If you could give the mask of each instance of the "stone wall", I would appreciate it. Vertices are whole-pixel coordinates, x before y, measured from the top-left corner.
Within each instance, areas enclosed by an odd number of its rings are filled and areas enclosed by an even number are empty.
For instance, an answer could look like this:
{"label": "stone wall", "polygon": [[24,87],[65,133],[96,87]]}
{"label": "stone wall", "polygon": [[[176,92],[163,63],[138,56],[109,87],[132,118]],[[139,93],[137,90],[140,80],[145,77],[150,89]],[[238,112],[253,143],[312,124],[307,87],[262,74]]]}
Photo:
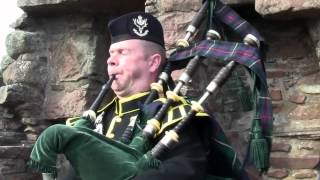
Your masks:
{"label": "stone wall", "polygon": [[[226,0],[224,2],[232,6],[243,17],[256,27],[264,36],[269,46],[266,61],[267,77],[274,110],[274,138],[271,159],[271,167],[268,173],[264,175],[262,179],[319,179],[320,144],[319,139],[320,132],[319,85],[319,22],[318,18],[320,5],[317,1],[289,1],[285,0],[277,1],[255,0],[257,1],[237,0],[230,1]],[[215,114],[235,146],[239,151],[239,155],[243,158],[246,146],[251,114],[242,110],[239,102],[239,98],[234,90],[234,86],[232,79],[210,100],[206,107]],[[165,28],[166,45],[169,49],[174,47],[176,40],[183,37],[187,26],[200,6],[199,0],[178,0],[173,2],[168,0],[148,0],[146,10],[158,16]],[[200,93],[196,89],[202,89],[220,66],[214,63],[208,60],[200,68],[195,79],[202,79],[199,83],[191,83],[188,94],[197,97]],[[242,72],[238,69],[238,75]]]}
{"label": "stone wall", "polygon": [[[40,132],[48,126],[55,123],[62,123],[67,117],[79,115],[88,107],[99,90],[100,85],[105,81],[105,60],[107,56],[108,40],[106,29],[106,24],[110,18],[134,10],[145,10],[156,15],[163,24],[166,38],[166,46],[168,50],[172,49],[176,40],[184,36],[184,31],[201,4],[201,0],[146,0],[125,1],[71,0],[50,0],[42,1],[18,0],[18,6],[24,10],[25,14],[11,25],[17,30],[7,36],[7,56],[2,59],[0,67],[1,74],[0,91],[0,179],[13,180],[39,179],[39,175],[28,172],[25,163],[33,144]],[[271,158],[272,167],[262,179],[305,179],[314,180],[319,179],[320,143],[320,92],[319,81],[320,35],[320,21],[316,18],[320,12],[320,5],[317,0],[304,1],[300,0],[293,1],[283,0],[278,1],[264,0],[223,0],[232,6],[264,35],[269,46],[266,62],[269,87],[274,109],[274,135],[273,150]],[[206,106],[218,119],[239,152],[240,158],[244,156],[251,116],[251,111],[243,110],[234,86],[234,78],[231,78],[217,95],[209,100]],[[206,60],[195,75],[199,82],[192,81],[189,87],[184,92],[196,98],[201,92],[199,87],[204,87],[209,80],[222,65]],[[239,67],[235,72],[242,77],[247,77]],[[177,71],[173,73],[174,78],[181,72]]]}

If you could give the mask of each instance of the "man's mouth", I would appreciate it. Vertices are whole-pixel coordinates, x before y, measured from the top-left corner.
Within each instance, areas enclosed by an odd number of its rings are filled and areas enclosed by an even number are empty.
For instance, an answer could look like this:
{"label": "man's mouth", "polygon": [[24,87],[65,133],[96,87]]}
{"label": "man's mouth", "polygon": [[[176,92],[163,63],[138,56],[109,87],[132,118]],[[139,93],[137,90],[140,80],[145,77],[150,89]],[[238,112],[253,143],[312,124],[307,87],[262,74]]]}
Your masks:
{"label": "man's mouth", "polygon": [[120,75],[116,73],[112,74],[110,74],[109,77],[114,76],[114,80],[117,80],[118,79]]}

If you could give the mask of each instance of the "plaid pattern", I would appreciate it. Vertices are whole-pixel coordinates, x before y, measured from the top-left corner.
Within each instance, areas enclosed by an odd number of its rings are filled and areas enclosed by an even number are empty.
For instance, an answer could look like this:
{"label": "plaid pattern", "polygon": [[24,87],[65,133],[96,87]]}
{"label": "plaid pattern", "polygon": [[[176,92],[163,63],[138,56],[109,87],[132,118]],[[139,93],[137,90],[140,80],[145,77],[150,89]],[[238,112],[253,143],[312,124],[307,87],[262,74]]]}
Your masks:
{"label": "plaid pattern", "polygon": [[264,39],[260,34],[254,27],[241,17],[232,9],[228,6],[224,4],[219,0],[215,0],[214,11],[215,14],[217,18],[231,28],[242,37],[244,38],[247,34],[251,34],[255,36],[260,42],[264,41]]}
{"label": "plaid pattern", "polygon": [[[238,157],[237,153],[231,145],[228,140],[223,130],[217,121],[212,117],[208,117],[209,119],[201,122],[207,122],[205,128],[204,126],[203,130],[212,133],[208,135],[210,138],[210,150],[208,156],[209,166],[210,164],[209,171],[208,169],[210,175],[216,175],[224,177],[233,177],[240,180],[248,180],[250,179]],[[210,130],[206,130],[207,127]],[[217,177],[213,178],[214,179]]]}
{"label": "plaid pattern", "polygon": [[231,42],[216,40],[203,40],[192,45],[186,48],[178,50],[177,52],[169,57],[169,61],[174,64],[179,61],[187,61],[191,58],[197,55],[205,57],[211,57],[219,60],[226,61],[235,61],[246,66],[256,69],[257,73],[261,75],[261,80],[266,78],[264,73],[258,73],[260,71],[262,71],[262,68],[260,60],[259,49],[257,48],[240,43]]}
{"label": "plaid pattern", "polygon": [[257,114],[261,119],[263,134],[267,140],[269,145],[269,150],[271,146],[271,139],[273,119],[271,103],[269,96],[266,78],[266,75],[263,63],[261,59],[260,50],[257,48],[240,43],[215,40],[203,40],[187,48],[179,50],[172,55],[169,59],[169,61],[173,62],[187,61],[196,55],[209,58],[213,58],[217,60],[226,62],[233,61],[245,66],[258,77],[256,84],[259,96],[258,101],[256,108]]}
{"label": "plaid pattern", "polygon": [[177,61],[187,61],[191,58],[197,55],[204,57],[209,57],[228,62],[229,61],[234,61],[247,67],[257,74],[263,86],[267,88],[266,76],[263,63],[260,58],[260,49],[240,43],[223,41],[217,40],[203,40],[188,47],[184,49],[179,50],[169,58],[169,61],[173,63],[173,64]]}

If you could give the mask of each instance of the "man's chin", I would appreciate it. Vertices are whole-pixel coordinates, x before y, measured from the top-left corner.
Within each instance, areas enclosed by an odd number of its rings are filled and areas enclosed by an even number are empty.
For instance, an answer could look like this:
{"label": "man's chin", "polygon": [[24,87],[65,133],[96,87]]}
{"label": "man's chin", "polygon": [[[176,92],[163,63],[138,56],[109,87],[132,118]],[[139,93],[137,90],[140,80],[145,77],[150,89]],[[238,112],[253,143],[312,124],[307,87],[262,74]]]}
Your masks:
{"label": "man's chin", "polygon": [[116,96],[121,98],[122,97],[126,97],[126,93],[125,92],[118,89],[113,89],[114,92]]}

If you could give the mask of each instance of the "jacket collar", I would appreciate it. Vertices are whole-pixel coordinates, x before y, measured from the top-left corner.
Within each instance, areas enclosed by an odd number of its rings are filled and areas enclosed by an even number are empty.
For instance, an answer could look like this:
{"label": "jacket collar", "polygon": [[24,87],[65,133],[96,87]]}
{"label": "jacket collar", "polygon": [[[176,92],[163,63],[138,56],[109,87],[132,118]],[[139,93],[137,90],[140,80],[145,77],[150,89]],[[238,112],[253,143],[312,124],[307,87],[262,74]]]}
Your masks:
{"label": "jacket collar", "polygon": [[116,105],[115,112],[117,114],[121,117],[123,115],[132,112],[137,111],[141,108],[149,93],[150,92],[141,92],[143,93],[138,93],[128,97],[122,98],[121,99],[117,98],[115,100]]}

